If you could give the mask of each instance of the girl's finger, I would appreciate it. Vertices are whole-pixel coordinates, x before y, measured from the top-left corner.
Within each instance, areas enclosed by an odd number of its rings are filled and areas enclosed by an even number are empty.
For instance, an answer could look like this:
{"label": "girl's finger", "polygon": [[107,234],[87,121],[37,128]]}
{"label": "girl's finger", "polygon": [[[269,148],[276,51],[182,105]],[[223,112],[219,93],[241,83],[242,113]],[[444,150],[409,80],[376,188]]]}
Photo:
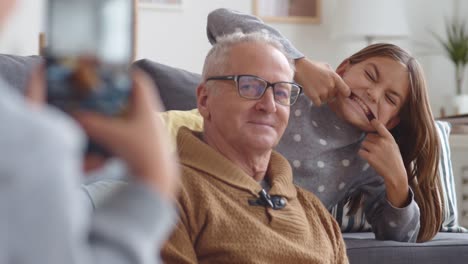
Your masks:
{"label": "girl's finger", "polygon": [[383,137],[388,138],[393,137],[389,130],[385,127],[385,125],[375,118],[370,121],[370,122],[373,127],[374,127],[378,134],[382,136]]}

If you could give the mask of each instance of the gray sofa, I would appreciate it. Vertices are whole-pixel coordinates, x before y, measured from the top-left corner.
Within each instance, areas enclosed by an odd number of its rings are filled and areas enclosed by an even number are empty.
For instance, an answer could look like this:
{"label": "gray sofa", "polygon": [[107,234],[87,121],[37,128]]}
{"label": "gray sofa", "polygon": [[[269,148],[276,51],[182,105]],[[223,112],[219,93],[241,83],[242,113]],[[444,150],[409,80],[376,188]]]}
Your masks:
{"label": "gray sofa", "polygon": [[[438,233],[434,239],[425,243],[404,243],[392,241],[379,241],[374,239],[373,233],[367,232],[360,233],[347,233],[343,234],[346,243],[348,255],[351,263],[361,264],[372,263],[386,264],[395,263],[422,263],[426,264],[433,263],[468,263],[468,233]],[[147,60],[141,60],[134,63],[134,66],[142,69],[147,72],[159,88],[159,92],[167,110],[187,110],[196,108],[195,89],[200,79],[200,75]],[[0,77],[6,81],[15,88],[22,90],[26,82],[28,73],[33,65],[41,61],[41,57],[20,57],[0,54]]]}

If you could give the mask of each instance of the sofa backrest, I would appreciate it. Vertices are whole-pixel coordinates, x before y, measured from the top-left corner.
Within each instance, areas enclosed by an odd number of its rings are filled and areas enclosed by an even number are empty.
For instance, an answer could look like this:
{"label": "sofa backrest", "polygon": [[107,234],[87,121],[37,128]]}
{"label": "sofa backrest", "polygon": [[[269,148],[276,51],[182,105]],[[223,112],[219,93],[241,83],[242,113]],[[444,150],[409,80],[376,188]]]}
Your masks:
{"label": "sofa backrest", "polygon": [[[188,110],[196,108],[196,88],[201,80],[200,74],[193,73],[188,71],[161,64],[147,59],[143,59],[135,62],[132,67],[137,67],[148,73],[158,89],[162,100],[167,110]],[[466,230],[458,226],[456,206],[456,199],[453,176],[448,139],[450,131],[450,124],[438,121],[436,122],[443,149],[439,168],[441,173],[446,201],[445,202],[444,222],[441,231],[450,232],[462,232]],[[44,59],[37,56],[22,57],[24,56],[5,55],[0,54],[0,78],[6,81],[15,88],[23,91],[32,68]],[[364,215],[358,214],[352,217],[346,217],[346,207],[339,208],[334,208],[332,212],[336,217],[338,210],[341,210],[342,219],[337,219],[343,231],[361,231],[370,229],[366,223]]]}
{"label": "sofa backrest", "polygon": [[23,92],[24,91],[32,69],[44,60],[39,56],[20,56],[12,55],[0,54],[0,78],[8,83],[10,86]]}
{"label": "sofa backrest", "polygon": [[134,62],[133,66],[139,68],[148,73],[151,78],[154,82],[158,89],[166,110],[190,110],[196,108],[196,89],[201,80],[201,75],[155,62],[147,59],[144,59]]}

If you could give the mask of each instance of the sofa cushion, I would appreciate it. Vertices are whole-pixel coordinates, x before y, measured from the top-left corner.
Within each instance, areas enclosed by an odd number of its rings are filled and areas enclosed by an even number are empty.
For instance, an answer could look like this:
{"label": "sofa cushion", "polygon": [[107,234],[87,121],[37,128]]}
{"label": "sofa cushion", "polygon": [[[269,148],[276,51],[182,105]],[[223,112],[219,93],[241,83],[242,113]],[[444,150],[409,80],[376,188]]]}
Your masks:
{"label": "sofa cushion", "polygon": [[23,92],[24,91],[28,81],[30,73],[34,66],[36,66],[44,60],[39,56],[20,56],[12,55],[0,54],[0,78],[6,81],[10,86]]}
{"label": "sofa cushion", "polygon": [[176,142],[177,136],[178,131],[181,126],[184,126],[192,130],[197,131],[202,131],[203,127],[203,117],[199,114],[198,109],[193,109],[189,111],[182,111],[176,110],[166,111],[159,114],[164,123],[165,127],[166,127],[173,142]]}
{"label": "sofa cushion", "polygon": [[451,160],[451,154],[449,142],[449,137],[451,129],[450,123],[442,121],[436,121],[436,126],[439,136],[441,143],[441,157],[439,165],[439,172],[441,176],[441,181],[443,190],[444,198],[444,220],[442,224],[441,231],[444,232],[468,232],[468,230],[463,227],[459,226],[458,220],[458,216],[456,195],[453,171]]}
{"label": "sofa cushion", "polygon": [[188,71],[168,66],[147,59],[143,59],[133,63],[133,66],[139,68],[148,73],[158,88],[162,100],[165,106],[166,110],[190,110],[196,108],[196,89],[201,80],[200,74],[193,73]]}
{"label": "sofa cushion", "polygon": [[433,264],[458,263],[462,264],[467,263],[468,257],[468,234],[464,233],[439,233],[430,241],[423,243],[411,243],[391,241],[383,241],[375,240],[374,234],[369,232],[363,233],[349,233],[343,234],[347,249],[347,253],[351,264],[357,263],[360,264],[403,264],[418,263]]}

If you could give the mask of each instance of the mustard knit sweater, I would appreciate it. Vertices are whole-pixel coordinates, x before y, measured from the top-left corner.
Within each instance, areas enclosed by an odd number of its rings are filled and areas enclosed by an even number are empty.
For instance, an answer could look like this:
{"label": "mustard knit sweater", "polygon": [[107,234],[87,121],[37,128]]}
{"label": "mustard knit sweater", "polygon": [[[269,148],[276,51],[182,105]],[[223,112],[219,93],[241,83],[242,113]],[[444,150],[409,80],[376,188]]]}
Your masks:
{"label": "mustard knit sweater", "polygon": [[276,152],[272,153],[266,176],[271,186],[269,195],[279,195],[288,199],[284,209],[274,210],[270,207],[249,205],[248,200],[255,200],[262,189],[261,185],[234,164],[201,140],[201,134],[191,131],[186,128],[180,128],[177,139],[177,145],[182,167],[182,187],[178,202],[180,216],[179,223],[162,251],[162,257],[165,263],[348,263],[345,246],[337,223],[321,203],[313,194],[293,185],[291,169],[287,160]]}

